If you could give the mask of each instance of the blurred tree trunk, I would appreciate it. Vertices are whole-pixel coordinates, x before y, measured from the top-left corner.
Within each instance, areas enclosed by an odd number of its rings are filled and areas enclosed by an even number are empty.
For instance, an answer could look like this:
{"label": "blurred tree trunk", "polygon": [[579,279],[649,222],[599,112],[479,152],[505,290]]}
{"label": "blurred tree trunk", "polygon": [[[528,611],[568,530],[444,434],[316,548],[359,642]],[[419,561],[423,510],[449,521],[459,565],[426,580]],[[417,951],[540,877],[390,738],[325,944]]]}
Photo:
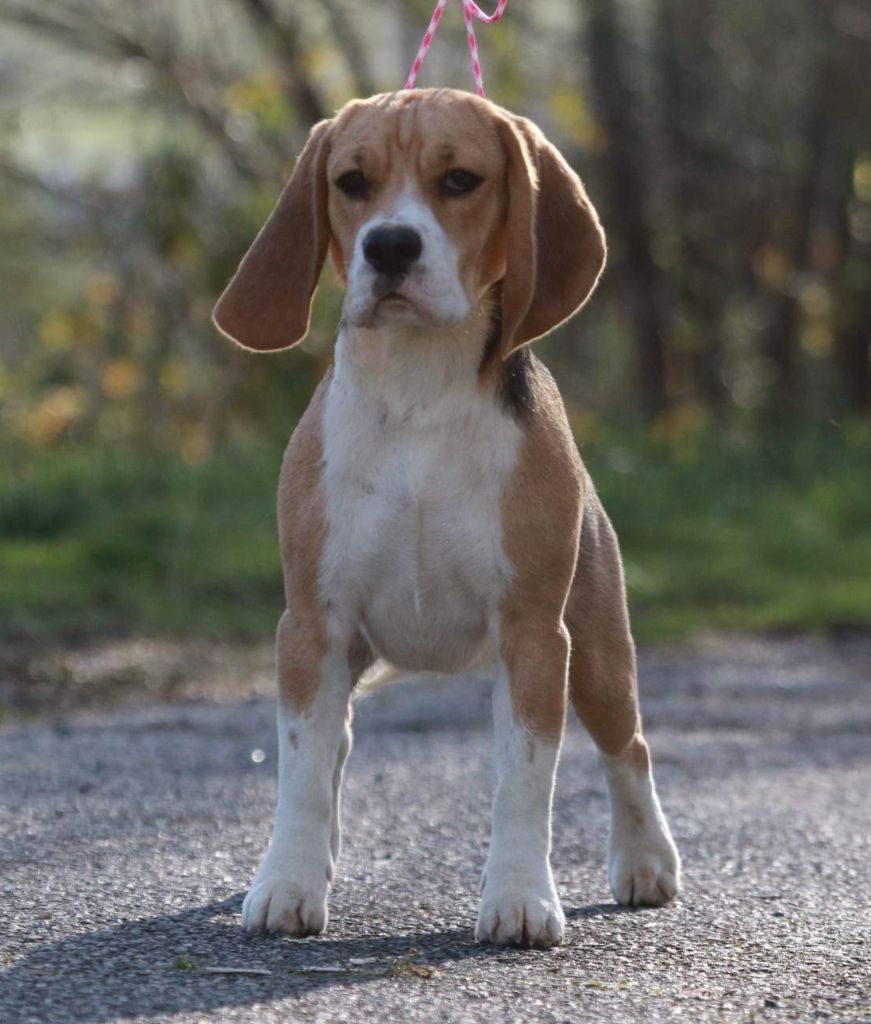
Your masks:
{"label": "blurred tree trunk", "polygon": [[[871,303],[866,302],[864,307],[855,318],[838,333],[836,340],[836,357],[840,368],[848,410],[852,412],[868,415],[871,411]],[[871,279],[867,286],[871,289]]]}
{"label": "blurred tree trunk", "polygon": [[652,419],[667,406],[665,331],[662,309],[662,277],[651,255],[651,234],[644,203],[649,188],[644,173],[644,142],[638,116],[641,101],[631,93],[621,58],[625,48],[614,0],[592,0],[589,4],[588,49],[592,67],[592,77],[599,117],[607,137],[606,178],[611,188],[608,231],[616,236],[622,259],[622,270],[629,285],[631,308],[637,354],[641,407],[646,418]]}
{"label": "blurred tree trunk", "polygon": [[830,4],[810,0],[813,13],[811,35],[808,42],[812,55],[811,82],[807,97],[807,108],[800,144],[802,149],[804,165],[796,185],[790,222],[791,229],[786,248],[789,273],[775,300],[770,325],[763,339],[763,351],[769,359],[773,372],[767,405],[768,417],[777,420],[788,418],[800,408],[800,389],[797,377],[796,333],[800,320],[800,308],[796,285],[800,274],[807,269],[810,261],[812,230],[832,125],[837,121],[838,95],[832,84],[837,72],[836,61],[837,48]]}
{"label": "blurred tree trunk", "polygon": [[846,32],[835,13],[835,27],[840,36],[841,51],[833,84],[840,98],[841,121],[836,140],[836,166],[833,202],[834,233],[840,260],[835,277],[833,293],[835,316],[834,360],[838,371],[842,406],[847,412],[871,415],[871,239],[861,225],[871,220],[871,205],[867,193],[859,195],[856,188],[858,161],[871,157],[871,99],[867,87],[867,69],[871,63],[871,36]]}
{"label": "blurred tree trunk", "polygon": [[828,104],[820,73],[817,80],[807,120],[803,143],[805,151],[805,169],[798,182],[792,219],[792,235],[788,248],[789,275],[785,285],[776,299],[770,325],[763,342],[764,351],[771,361],[774,372],[770,400],[771,410],[779,414],[796,409],[799,399],[796,372],[796,352],[795,337],[800,309],[795,287],[797,277],[807,266],[810,252],[812,223],[823,165],[823,155],[826,145],[828,121]]}
{"label": "blurred tree trunk", "polygon": [[720,223],[711,193],[716,187],[723,154],[711,153],[696,136],[697,127],[704,122],[713,77],[710,73],[714,58],[707,35],[712,0],[660,0],[657,15],[658,40],[657,53],[662,102],[662,123],[670,181],[670,216],[677,240],[676,276],[679,305],[692,333],[692,368],[696,392],[718,419],[725,413],[729,393],[722,377],[723,343],[721,320],[722,291],[725,269],[718,265]]}
{"label": "blurred tree trunk", "polygon": [[[771,324],[765,340],[765,350],[777,371],[769,402],[769,415],[776,419],[800,410],[800,387],[797,378],[795,337],[801,317],[795,279],[803,271],[813,268],[814,221],[822,214],[834,234],[835,264],[826,268],[835,308],[833,360],[838,372],[843,407],[852,412],[871,412],[871,242],[851,229],[851,219],[863,204],[855,193],[854,174],[857,159],[868,151],[871,110],[867,88],[867,69],[871,60],[871,37],[846,30],[842,16],[849,5],[810,0],[813,19],[808,45],[812,48],[814,69],[802,141],[805,165],[796,187],[789,249],[790,279],[776,300]],[[826,187],[826,178],[835,180]],[[864,210],[871,216],[867,202]]]}
{"label": "blurred tree trunk", "polygon": [[836,310],[834,356],[841,384],[840,390],[844,407],[848,412],[871,413],[871,242],[857,240],[851,230],[851,208],[859,206],[854,187],[854,173],[857,154],[854,146],[847,146],[839,161],[837,180],[838,188],[835,202],[836,234],[841,258],[834,287],[834,297]]}

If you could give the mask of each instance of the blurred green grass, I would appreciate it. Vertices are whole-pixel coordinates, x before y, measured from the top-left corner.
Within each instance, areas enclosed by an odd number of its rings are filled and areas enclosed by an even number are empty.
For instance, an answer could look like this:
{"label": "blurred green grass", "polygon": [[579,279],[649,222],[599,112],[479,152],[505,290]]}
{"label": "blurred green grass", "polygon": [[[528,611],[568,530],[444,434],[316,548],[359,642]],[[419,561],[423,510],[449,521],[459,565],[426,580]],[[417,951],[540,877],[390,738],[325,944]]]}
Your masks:
{"label": "blurred green grass", "polygon": [[866,429],[851,433],[807,434],[750,445],[709,432],[693,438],[688,448],[675,450],[641,438],[635,447],[581,449],[621,540],[636,637],[647,642],[681,640],[705,630],[817,630],[871,626],[871,437]]}
{"label": "blurred green grass", "polygon": [[[0,636],[34,641],[131,634],[257,640],[271,636],[284,603],[273,504],[282,451],[268,444],[251,445],[190,466],[179,457],[74,447],[32,455],[0,484]],[[871,432],[832,430],[749,445],[710,428],[669,442],[625,429],[602,429],[581,447],[583,455],[621,538],[636,637],[643,642],[678,641],[705,630],[807,629],[871,624]]]}
{"label": "blurred green grass", "polygon": [[237,452],[215,457],[199,465],[190,465],[177,456],[115,454],[101,450],[79,449],[64,454],[33,456],[16,480],[0,483],[0,563],[6,568],[0,577],[0,632],[21,638],[58,637],[72,638],[127,633],[255,639],[272,633],[283,602],[274,510],[274,496],[281,451]]}

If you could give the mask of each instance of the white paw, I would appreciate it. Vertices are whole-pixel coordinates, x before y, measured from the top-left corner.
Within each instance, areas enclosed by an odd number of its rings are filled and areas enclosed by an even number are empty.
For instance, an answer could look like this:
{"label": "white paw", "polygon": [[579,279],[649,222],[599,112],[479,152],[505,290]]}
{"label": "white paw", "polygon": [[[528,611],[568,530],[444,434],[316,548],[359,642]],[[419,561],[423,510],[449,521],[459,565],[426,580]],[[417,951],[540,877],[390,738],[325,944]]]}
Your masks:
{"label": "white paw", "polygon": [[609,856],[609,881],[614,898],[621,904],[629,906],[661,906],[675,897],[680,889],[680,857],[669,833],[656,830],[612,841]]}
{"label": "white paw", "polygon": [[242,925],[249,932],[280,932],[292,935],[307,935],[321,933],[326,927],[328,918],[327,899],[327,870],[320,872],[320,878],[312,871],[300,872],[291,867],[280,869],[264,865],[257,874],[244,900],[242,910]]}
{"label": "white paw", "polygon": [[488,869],[488,877],[484,886],[476,930],[476,938],[479,942],[540,948],[548,948],[560,944],[564,938],[565,919],[555,887],[549,878],[533,879],[526,877],[512,878],[509,873],[500,877]]}

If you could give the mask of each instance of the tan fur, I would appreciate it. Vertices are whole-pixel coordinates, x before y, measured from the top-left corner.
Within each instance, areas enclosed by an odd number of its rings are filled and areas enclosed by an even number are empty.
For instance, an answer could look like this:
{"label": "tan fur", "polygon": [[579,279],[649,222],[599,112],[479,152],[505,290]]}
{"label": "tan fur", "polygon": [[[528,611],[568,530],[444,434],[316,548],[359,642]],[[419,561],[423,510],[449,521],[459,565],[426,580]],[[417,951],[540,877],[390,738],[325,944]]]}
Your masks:
{"label": "tan fur", "polygon": [[499,130],[508,155],[509,211],[507,229],[509,254],[503,292],[502,356],[507,357],[513,350],[553,330],[582,306],[594,289],[605,264],[605,237],[595,211],[579,179],[559,153],[532,122],[523,118],[502,116]]}
{"label": "tan fur", "polygon": [[[342,113],[341,131],[337,125],[326,171],[331,181],[348,171],[359,170],[377,186],[377,194],[368,202],[349,200],[336,190],[330,196],[329,214],[333,231],[343,262],[347,259],[361,221],[382,210],[388,209],[399,193],[410,184],[422,195],[460,252],[461,275],[478,289],[485,289],[501,276],[501,267],[493,266],[490,257],[481,255],[504,218],[506,198],[503,178],[505,158],[493,120],[465,95],[440,91],[438,104],[423,104],[418,94],[405,93],[393,94],[354,105],[352,119]],[[438,193],[438,184],[445,171],[457,164],[485,175],[487,183],[460,205]]]}
{"label": "tan fur", "polygon": [[315,127],[275,208],[249,250],[215,307],[212,320],[221,331],[244,347],[259,351],[271,351],[291,346],[303,338],[308,331],[311,302],[327,252],[330,232],[327,211],[326,161],[331,122],[322,122]]}
{"label": "tan fur", "polygon": [[630,630],[622,566],[616,534],[588,477],[587,492],[576,571],[565,613],[566,623],[572,638],[572,655],[570,669],[570,689],[572,702],[579,717],[602,752],[612,757],[625,751],[641,731],[637,691],[635,649]]}
{"label": "tan fur", "polygon": [[[304,711],[314,699],[319,683],[318,669],[327,653],[326,609],[319,591],[319,569],[327,528],[326,506],[321,481],[323,458],[322,429],[323,402],[329,379],[328,375],[321,382],[290,440],[283,459],[278,491],[278,521],[287,609],[280,620],[277,639],[277,664],[280,700],[297,711]],[[373,662],[370,646],[358,634],[347,653],[352,679],[355,683]]]}
{"label": "tan fur", "polygon": [[515,473],[503,502],[503,549],[517,574],[502,605],[503,657],[509,669],[512,702],[517,716],[532,733],[554,741],[561,735],[565,717],[569,638],[562,616],[576,560],[583,491],[580,461],[555,383],[542,365],[535,362],[533,386],[535,409],[526,432]]}
{"label": "tan fur", "polygon": [[325,500],[321,483],[321,467],[323,456],[321,418],[327,381],[326,377],[319,386],[309,406],[290,439],[283,461],[278,488],[278,520],[287,608],[279,623],[277,639],[277,670],[280,700],[297,711],[303,711],[312,703],[320,681],[318,671],[327,652],[326,611],[319,593],[319,567],[327,529]]}

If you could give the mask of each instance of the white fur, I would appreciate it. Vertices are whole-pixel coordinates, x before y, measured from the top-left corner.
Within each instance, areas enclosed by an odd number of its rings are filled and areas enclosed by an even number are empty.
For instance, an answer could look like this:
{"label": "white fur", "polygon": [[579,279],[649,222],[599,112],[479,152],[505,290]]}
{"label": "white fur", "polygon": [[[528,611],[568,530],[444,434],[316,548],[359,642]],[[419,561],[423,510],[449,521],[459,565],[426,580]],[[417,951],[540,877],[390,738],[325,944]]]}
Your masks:
{"label": "white fur", "polygon": [[278,720],[279,758],[279,792],[271,841],[244,902],[241,921],[247,930],[288,931],[292,933],[315,933],[323,930],[327,921],[327,890],[334,873],[334,863],[339,851],[339,792],[343,765],[350,748],[350,729],[347,718],[351,682],[345,654],[334,649],[323,664],[321,679],[313,704],[301,715],[285,707],[279,707]]}
{"label": "white fur", "polygon": [[420,324],[425,323],[437,326],[455,326],[465,320],[471,312],[471,303],[461,283],[457,250],[442,228],[429,206],[409,190],[401,194],[391,210],[371,218],[359,228],[349,268],[343,311],[346,321],[355,326],[374,326],[377,298],[374,289],[378,275],[362,254],[364,243],[369,230],[384,226],[402,226],[415,229],[422,238],[422,253],[396,290],[410,303],[411,308],[385,311],[384,315]]}
{"label": "white fur", "polygon": [[493,697],[497,768],[497,787],[493,808],[491,845],[482,882],[482,897],[476,932],[479,941],[551,947],[563,940],[565,920],[550,868],[551,818],[553,792],[560,743],[550,743],[534,736],[515,721],[512,711],[507,672],[502,665]]}
{"label": "white fur", "polygon": [[395,324],[376,331],[347,327],[341,332],[324,411],[324,482],[329,527],[321,568],[321,591],[331,610],[332,629],[349,637],[359,627],[379,656],[402,670],[461,671],[477,658],[488,641],[488,624],[497,610],[512,570],[501,546],[501,500],[514,464],[521,431],[490,397],[479,392],[477,373],[485,311],[480,311],[466,327],[437,331]]}
{"label": "white fur", "polygon": [[616,901],[628,905],[659,905],[674,897],[680,889],[680,858],[659,802],[651,772],[641,770],[625,758],[601,756],[611,809],[611,825],[608,854],[608,870],[610,886]]}

